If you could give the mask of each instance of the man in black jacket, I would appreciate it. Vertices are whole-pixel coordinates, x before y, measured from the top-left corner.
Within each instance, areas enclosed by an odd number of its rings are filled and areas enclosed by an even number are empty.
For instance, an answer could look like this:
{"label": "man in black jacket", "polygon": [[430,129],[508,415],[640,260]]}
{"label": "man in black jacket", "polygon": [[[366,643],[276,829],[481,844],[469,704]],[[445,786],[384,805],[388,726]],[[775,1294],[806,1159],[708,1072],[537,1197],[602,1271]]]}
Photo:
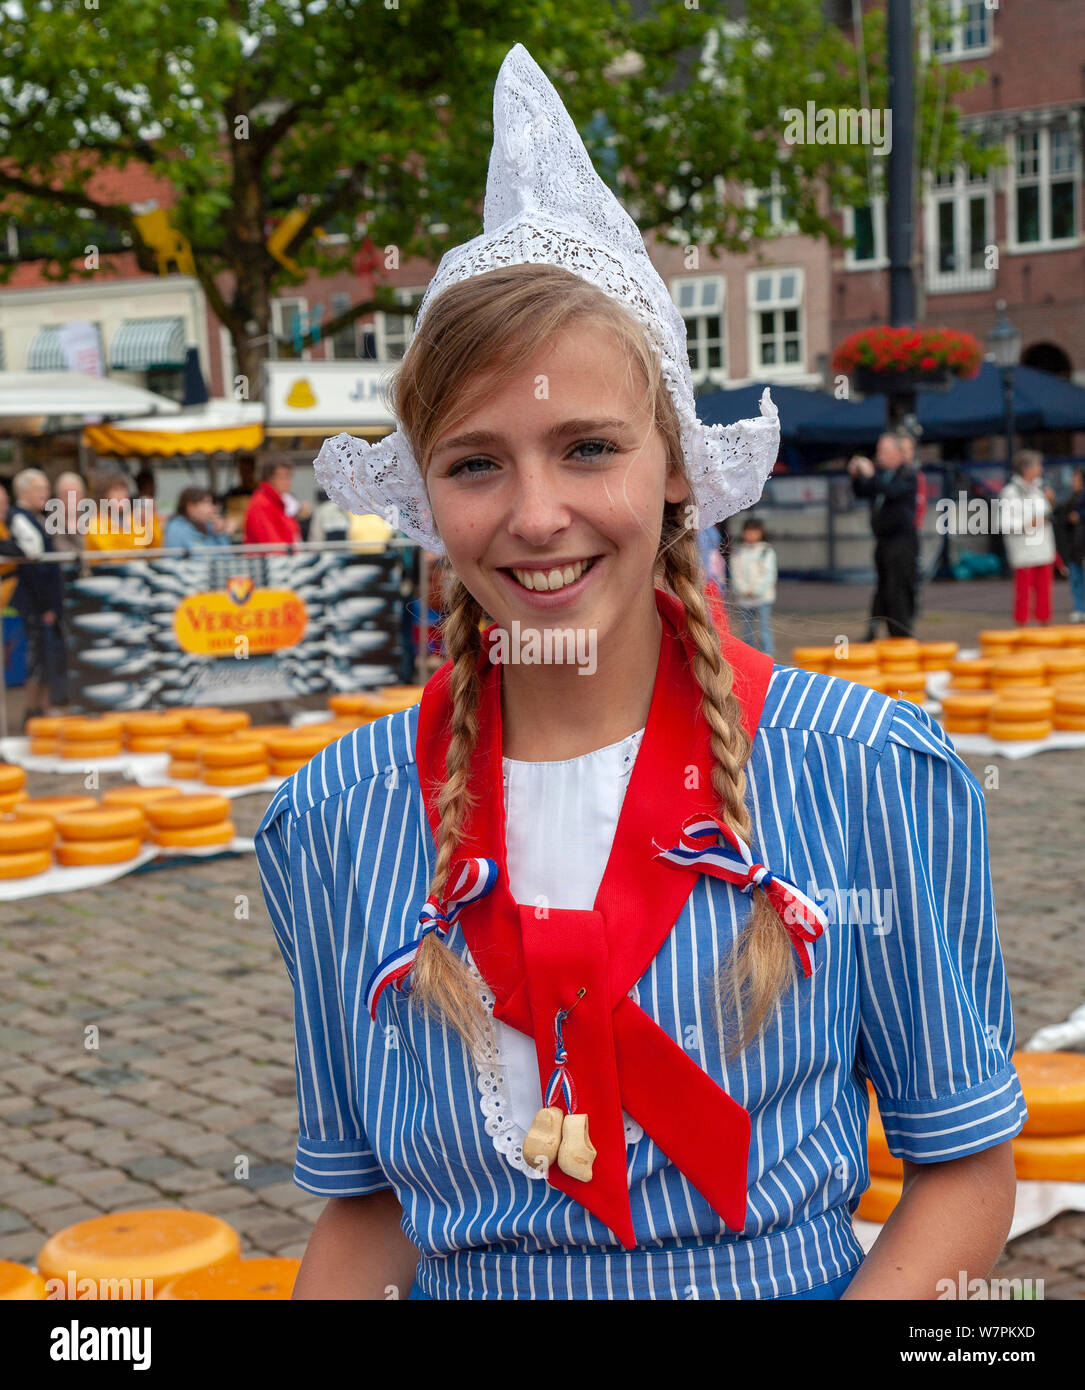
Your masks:
{"label": "man in black jacket", "polygon": [[918,535],[916,524],[917,485],[915,472],[904,465],[905,451],[898,436],[888,432],[878,439],[875,462],[858,455],[847,464],[855,496],[870,499],[872,528],[875,538],[874,558],[877,576],[867,640],[875,640],[881,621],[885,620],[890,637],[913,637],[918,571]]}
{"label": "man in black jacket", "polygon": [[[50,713],[54,707],[67,705],[69,699],[66,656],[62,624],[63,578],[59,562],[20,563],[13,605],[22,617],[27,630],[29,665],[26,717]],[[51,490],[45,474],[36,469],[25,469],[13,479],[16,504],[11,510],[8,522],[11,538],[30,562],[54,550],[54,538],[46,526],[44,512]]]}

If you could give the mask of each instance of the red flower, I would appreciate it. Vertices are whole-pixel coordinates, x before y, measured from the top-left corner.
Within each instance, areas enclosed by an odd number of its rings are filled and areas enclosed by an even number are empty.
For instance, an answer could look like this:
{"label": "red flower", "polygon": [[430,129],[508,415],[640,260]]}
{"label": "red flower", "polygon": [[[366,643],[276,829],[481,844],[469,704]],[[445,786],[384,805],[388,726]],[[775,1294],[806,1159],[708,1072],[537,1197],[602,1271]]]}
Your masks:
{"label": "red flower", "polygon": [[920,366],[925,370],[934,370],[938,365],[935,358],[928,354],[921,359]]}

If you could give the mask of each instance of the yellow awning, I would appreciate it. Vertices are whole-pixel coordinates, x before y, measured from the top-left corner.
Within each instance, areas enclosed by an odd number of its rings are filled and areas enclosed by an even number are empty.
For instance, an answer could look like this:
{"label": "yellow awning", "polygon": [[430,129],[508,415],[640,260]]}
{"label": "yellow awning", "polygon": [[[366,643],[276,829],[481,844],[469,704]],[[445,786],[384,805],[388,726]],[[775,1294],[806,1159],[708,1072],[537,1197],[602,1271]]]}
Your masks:
{"label": "yellow awning", "polygon": [[121,426],[105,424],[84,427],[83,443],[100,455],[127,456],[146,456],[225,452],[258,449],[264,437],[264,428],[258,424],[186,432],[174,431],[128,430]]}

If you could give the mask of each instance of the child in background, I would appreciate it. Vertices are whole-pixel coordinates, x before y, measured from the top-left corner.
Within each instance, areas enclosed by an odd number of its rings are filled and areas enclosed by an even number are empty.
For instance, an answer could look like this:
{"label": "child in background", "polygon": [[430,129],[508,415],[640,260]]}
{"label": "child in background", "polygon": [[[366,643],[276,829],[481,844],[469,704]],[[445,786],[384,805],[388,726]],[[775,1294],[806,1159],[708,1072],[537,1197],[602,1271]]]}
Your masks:
{"label": "child in background", "polygon": [[[776,554],[768,542],[763,522],[754,517],[747,517],[742,526],[739,543],[732,552],[730,558],[732,599],[744,623],[742,639],[771,656],[775,652],[770,620],[776,594],[777,566]],[[753,633],[756,622],[758,631]]]}

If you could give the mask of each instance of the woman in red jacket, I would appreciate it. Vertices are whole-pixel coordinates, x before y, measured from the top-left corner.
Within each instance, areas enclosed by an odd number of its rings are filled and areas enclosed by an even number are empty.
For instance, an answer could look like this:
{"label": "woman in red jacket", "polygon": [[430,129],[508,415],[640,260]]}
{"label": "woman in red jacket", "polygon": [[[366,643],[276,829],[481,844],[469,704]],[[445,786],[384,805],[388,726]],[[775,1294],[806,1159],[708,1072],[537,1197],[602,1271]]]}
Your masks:
{"label": "woman in red jacket", "polygon": [[244,541],[249,544],[265,544],[277,542],[296,543],[302,539],[298,522],[286,512],[284,498],[290,491],[292,483],[292,466],[287,462],[273,458],[264,463],[261,470],[261,480],[254,492],[246,513],[244,523]]}

